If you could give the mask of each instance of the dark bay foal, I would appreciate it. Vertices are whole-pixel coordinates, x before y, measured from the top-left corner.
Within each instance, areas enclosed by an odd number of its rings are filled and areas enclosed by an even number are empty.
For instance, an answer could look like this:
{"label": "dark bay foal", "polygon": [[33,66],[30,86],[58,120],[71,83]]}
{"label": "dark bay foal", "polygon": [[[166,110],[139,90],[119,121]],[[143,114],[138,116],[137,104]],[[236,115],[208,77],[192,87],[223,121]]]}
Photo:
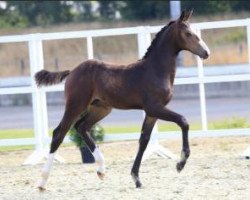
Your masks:
{"label": "dark bay foal", "polygon": [[[78,132],[85,141],[92,152],[99,165],[97,173],[100,178],[103,178],[105,171],[104,157],[88,133],[93,125],[105,117],[111,112],[112,108],[125,109],[139,109],[144,110],[146,114],[141,131],[141,136],[139,142],[139,149],[132,168],[131,174],[135,183],[136,187],[141,187],[141,182],[139,178],[139,169],[143,154],[148,144],[153,127],[158,119],[173,122],[180,126],[182,133],[182,147],[181,158],[176,167],[178,172],[183,169],[190,154],[188,138],[189,125],[184,117],[168,109],[166,106],[171,99],[173,92],[173,87],[176,70],[176,57],[181,50],[187,50],[205,59],[209,57],[209,49],[199,36],[191,29],[188,21],[193,11],[184,11],[176,21],[172,21],[166,26],[159,31],[142,59],[127,66],[123,65],[118,66],[109,64],[95,60],[88,60],[82,63],[72,71],[54,72],[50,72],[43,70],[37,73],[35,77],[38,86],[55,84],[59,83],[66,78],[65,89],[65,95],[66,103],[64,115],[60,123],[54,131],[51,145],[50,154],[42,172],[42,179],[39,185],[39,189],[44,189],[51,168],[55,153],[71,126],[74,125]],[[87,112],[84,118],[79,118],[83,112]]]}

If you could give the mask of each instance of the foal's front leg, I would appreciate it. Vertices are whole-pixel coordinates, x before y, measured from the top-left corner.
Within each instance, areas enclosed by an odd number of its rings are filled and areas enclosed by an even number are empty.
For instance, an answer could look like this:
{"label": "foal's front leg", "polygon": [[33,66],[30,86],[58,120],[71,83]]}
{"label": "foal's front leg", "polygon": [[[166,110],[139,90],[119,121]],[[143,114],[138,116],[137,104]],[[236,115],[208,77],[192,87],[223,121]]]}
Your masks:
{"label": "foal's front leg", "polygon": [[143,154],[147,146],[150,139],[151,133],[156,121],[156,119],[148,116],[146,116],[143,123],[141,134],[139,142],[139,149],[133,165],[131,172],[132,177],[135,183],[137,188],[140,188],[142,184],[139,178],[139,170]]}
{"label": "foal's front leg", "polygon": [[161,119],[167,121],[173,122],[177,124],[182,130],[182,147],[181,158],[179,162],[177,163],[176,168],[179,173],[182,169],[183,169],[190,154],[190,151],[188,137],[189,125],[186,119],[181,115],[170,110],[163,106],[159,106],[155,107],[150,107],[150,109],[145,112],[150,116]]}

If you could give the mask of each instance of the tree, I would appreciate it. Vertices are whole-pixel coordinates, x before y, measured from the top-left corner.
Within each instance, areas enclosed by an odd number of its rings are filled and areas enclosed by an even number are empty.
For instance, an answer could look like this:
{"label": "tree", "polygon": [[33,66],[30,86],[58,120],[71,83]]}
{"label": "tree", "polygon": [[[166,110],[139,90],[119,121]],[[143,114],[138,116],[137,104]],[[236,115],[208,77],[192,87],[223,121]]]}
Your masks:
{"label": "tree", "polygon": [[70,12],[70,7],[67,3],[66,1],[8,1],[7,4],[7,9],[11,14],[17,13],[28,21],[30,26],[39,25],[44,25],[71,21],[72,17],[72,16]]}
{"label": "tree", "polygon": [[232,11],[233,6],[239,1],[226,1],[222,0],[220,1],[208,0],[206,1],[181,1],[182,8],[184,9],[188,9],[193,8],[195,12],[196,13],[202,15],[210,14],[223,13]]}
{"label": "tree", "polygon": [[92,2],[90,1],[76,1],[73,3],[76,10],[75,21],[80,21],[82,20],[87,21],[95,19],[94,14],[92,10]]}
{"label": "tree", "polygon": [[[116,19],[117,13],[121,13],[121,18],[127,20],[141,20],[160,19],[169,16],[169,0],[151,0],[143,1],[139,0],[123,1],[111,1],[107,0],[91,1],[44,1],[6,1],[6,8],[0,8],[0,28],[11,27],[25,27],[30,26],[45,25],[78,21],[110,20]],[[186,9],[193,8],[196,14],[204,15],[211,14],[215,14],[236,11],[246,11],[250,10],[250,4],[246,1],[231,1],[219,0],[215,1],[211,0],[203,1],[192,1],[181,1],[181,5],[182,9]]]}
{"label": "tree", "polygon": [[247,1],[234,1],[235,3],[233,6],[233,10],[238,11],[249,11],[250,9],[250,3]]}
{"label": "tree", "polygon": [[135,0],[133,1],[127,1],[125,6],[121,9],[122,16],[126,19],[130,20],[134,20],[136,19],[140,20],[157,19],[162,18],[169,15],[169,1],[145,1]]}
{"label": "tree", "polygon": [[112,20],[116,18],[116,12],[119,12],[126,4],[124,2],[120,1],[98,1],[99,3],[99,8],[100,18],[103,19],[107,19]]}

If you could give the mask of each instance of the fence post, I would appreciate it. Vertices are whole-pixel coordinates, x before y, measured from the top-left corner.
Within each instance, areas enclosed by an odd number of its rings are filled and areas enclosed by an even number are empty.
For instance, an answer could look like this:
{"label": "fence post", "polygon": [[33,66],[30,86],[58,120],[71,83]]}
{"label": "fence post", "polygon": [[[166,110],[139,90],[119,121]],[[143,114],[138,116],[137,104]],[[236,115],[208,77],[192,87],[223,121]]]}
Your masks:
{"label": "fence post", "polygon": [[[247,28],[246,26],[247,30],[246,29],[247,33],[247,44],[248,50],[247,48],[248,52],[248,62],[249,66],[248,64],[249,74],[250,72],[250,18],[248,18],[247,21]],[[243,152],[242,156],[248,159],[250,159],[250,146]]]}
{"label": "fence post", "polygon": [[93,37],[89,36],[87,38],[87,51],[88,59],[93,59],[94,58],[93,47],[93,43],[92,38]]}
{"label": "fence post", "polygon": [[[176,160],[177,157],[171,152],[170,151],[159,144],[158,139],[156,134],[158,133],[158,127],[156,123],[154,127],[154,129],[153,127],[151,138],[149,142],[148,146],[143,156],[142,160],[145,160],[155,153],[165,158],[170,158]],[[151,35],[149,29],[149,27],[139,27],[139,33],[137,34],[138,50],[138,54],[139,58],[142,58],[146,52],[147,50],[147,49],[151,43]],[[145,112],[143,112],[143,119],[145,116]]]}
{"label": "fence post", "polygon": [[138,27],[139,31],[139,33],[137,35],[138,51],[138,57],[141,59],[144,55],[146,53],[147,49],[151,43],[151,35],[149,31],[148,32],[148,27]]}
{"label": "fence post", "polygon": [[247,28],[246,26],[247,30],[247,41],[248,53],[248,57],[249,71],[250,73],[250,18],[248,19],[247,20],[248,24],[247,22]]}
{"label": "fence post", "polygon": [[[206,131],[208,130],[207,123],[207,118],[206,101],[205,90],[204,77],[204,73],[203,62],[199,56],[196,56],[198,69],[199,87],[200,104],[201,112],[202,127],[202,131]],[[197,33],[200,37],[201,35],[201,31],[199,30],[197,30]]]}
{"label": "fence post", "polygon": [[42,42],[39,38],[39,34],[32,34],[31,39],[28,43],[29,50],[30,68],[30,74],[32,90],[32,96],[33,116],[34,124],[35,146],[35,151],[25,160],[24,164],[36,164],[40,162],[43,158],[47,156],[48,144],[47,145],[48,137],[48,119],[47,110],[46,95],[45,91],[37,88],[34,78],[35,73],[42,69],[44,64],[43,61],[43,51]]}

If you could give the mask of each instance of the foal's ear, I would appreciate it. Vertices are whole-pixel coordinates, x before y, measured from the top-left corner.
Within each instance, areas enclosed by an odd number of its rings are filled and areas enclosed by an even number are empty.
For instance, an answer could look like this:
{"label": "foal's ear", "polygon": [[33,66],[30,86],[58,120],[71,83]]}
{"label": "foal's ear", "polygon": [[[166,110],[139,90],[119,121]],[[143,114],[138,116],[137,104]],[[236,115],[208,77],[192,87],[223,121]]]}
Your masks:
{"label": "foal's ear", "polygon": [[179,21],[188,21],[191,16],[193,12],[193,9],[192,9],[188,11],[185,11],[187,10],[182,11],[180,18],[179,16]]}

